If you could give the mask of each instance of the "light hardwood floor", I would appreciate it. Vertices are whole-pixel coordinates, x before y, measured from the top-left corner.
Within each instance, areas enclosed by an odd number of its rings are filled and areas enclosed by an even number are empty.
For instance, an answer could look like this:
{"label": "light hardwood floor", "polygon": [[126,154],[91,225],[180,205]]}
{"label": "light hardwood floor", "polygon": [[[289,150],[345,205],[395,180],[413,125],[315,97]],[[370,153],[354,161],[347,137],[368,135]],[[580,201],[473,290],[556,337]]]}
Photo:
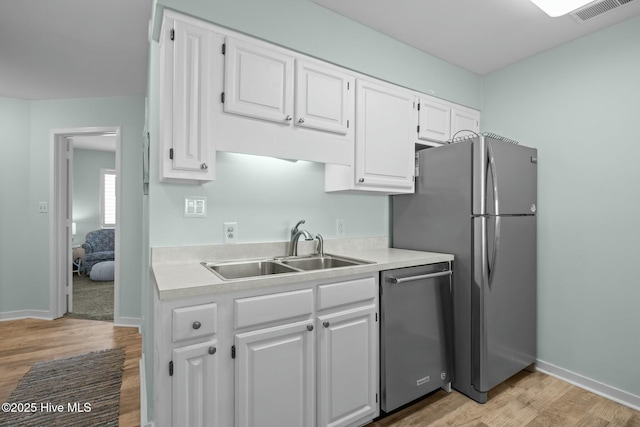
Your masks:
{"label": "light hardwood floor", "polygon": [[640,426],[640,412],[614,402],[555,378],[539,372],[522,371],[489,392],[489,398],[487,404],[479,404],[455,391],[449,394],[443,391],[439,391],[419,402],[378,421],[369,424],[365,427],[393,427],[468,426],[486,427],[493,426],[528,427],[573,427],[603,427],[607,426],[632,427]]}
{"label": "light hardwood floor", "polygon": [[[616,403],[557,379],[538,372],[523,371],[500,385],[490,392],[488,404],[480,405],[454,390],[451,394],[439,391],[425,399],[387,417],[367,425],[367,427],[489,426],[564,427],[633,427],[640,426],[640,412]],[[138,361],[141,355],[141,337],[135,328],[115,328],[111,323],[64,318],[53,321],[28,319],[16,321],[0,322],[0,402],[4,402],[34,362],[62,358],[108,348],[125,347],[125,363],[121,390],[120,413],[120,427],[138,426],[140,418],[139,383]]]}
{"label": "light hardwood floor", "polygon": [[119,426],[124,427],[140,426],[140,389],[139,362],[141,355],[141,336],[136,328],[114,327],[112,323],[108,322],[62,318],[53,321],[30,319],[0,322],[0,402],[5,402],[17,385],[22,377],[30,368],[36,362],[68,357],[110,348],[125,347],[125,357],[120,398],[120,407]]}

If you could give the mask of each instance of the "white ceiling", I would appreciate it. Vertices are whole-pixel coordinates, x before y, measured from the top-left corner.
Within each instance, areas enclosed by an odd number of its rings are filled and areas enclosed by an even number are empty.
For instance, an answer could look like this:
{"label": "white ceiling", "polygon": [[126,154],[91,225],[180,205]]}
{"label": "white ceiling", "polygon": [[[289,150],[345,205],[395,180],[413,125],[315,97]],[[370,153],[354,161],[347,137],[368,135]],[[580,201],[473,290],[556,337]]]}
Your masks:
{"label": "white ceiling", "polygon": [[[140,96],[146,93],[148,53],[148,30],[152,0],[0,0],[0,96],[33,100],[113,96]],[[312,1],[438,57],[481,75],[566,42],[640,14],[640,0],[636,0],[584,23],[579,23],[569,16],[549,18],[528,0],[298,0]]]}
{"label": "white ceiling", "polygon": [[0,0],[0,96],[32,100],[112,96],[137,96],[146,94],[147,69],[149,45],[147,36],[150,17],[152,0]]}
{"label": "white ceiling", "polygon": [[578,22],[568,15],[556,18],[550,18],[529,0],[312,0],[316,3],[412,46],[480,75],[488,73],[528,57],[633,17],[640,16],[640,0],[633,1],[582,23]]}

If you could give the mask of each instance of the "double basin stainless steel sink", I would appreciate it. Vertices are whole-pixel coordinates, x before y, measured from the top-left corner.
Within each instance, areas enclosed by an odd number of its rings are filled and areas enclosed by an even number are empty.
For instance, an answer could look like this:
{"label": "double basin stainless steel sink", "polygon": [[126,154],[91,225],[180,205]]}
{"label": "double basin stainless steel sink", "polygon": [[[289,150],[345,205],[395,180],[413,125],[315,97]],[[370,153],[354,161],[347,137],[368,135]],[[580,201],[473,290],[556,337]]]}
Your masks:
{"label": "double basin stainless steel sink", "polygon": [[247,278],[308,271],[345,267],[368,264],[372,264],[371,262],[326,254],[324,255],[299,256],[253,260],[243,260],[219,262],[203,262],[202,265],[224,280]]}

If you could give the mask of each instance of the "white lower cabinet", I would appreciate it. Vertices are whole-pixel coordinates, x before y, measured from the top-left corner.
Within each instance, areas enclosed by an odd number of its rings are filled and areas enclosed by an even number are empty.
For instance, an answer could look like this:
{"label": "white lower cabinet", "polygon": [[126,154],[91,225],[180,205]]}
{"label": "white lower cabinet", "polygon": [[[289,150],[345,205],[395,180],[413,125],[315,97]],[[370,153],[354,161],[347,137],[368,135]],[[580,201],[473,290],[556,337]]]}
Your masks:
{"label": "white lower cabinet", "polygon": [[378,395],[378,274],[334,282],[311,281],[298,284],[232,292],[223,294],[162,301],[155,294],[154,319],[154,422],[157,427],[181,426],[188,427],[316,427],[356,427],[374,419],[379,414]]}
{"label": "white lower cabinet", "polygon": [[305,321],[239,334],[235,336],[236,358],[236,427],[289,427],[312,426],[314,422],[315,390],[313,355],[314,342],[313,325],[311,321]]}
{"label": "white lower cabinet", "polygon": [[173,369],[174,373],[173,386],[173,426],[208,426],[217,425],[216,417],[219,410],[217,403],[218,384],[216,380],[217,360],[218,358],[216,340],[179,348],[173,350]]}
{"label": "white lower cabinet", "polygon": [[364,307],[321,316],[317,318],[318,338],[317,366],[318,384],[318,426],[343,427],[377,415],[377,379],[378,375],[377,348],[376,305],[369,305]]}

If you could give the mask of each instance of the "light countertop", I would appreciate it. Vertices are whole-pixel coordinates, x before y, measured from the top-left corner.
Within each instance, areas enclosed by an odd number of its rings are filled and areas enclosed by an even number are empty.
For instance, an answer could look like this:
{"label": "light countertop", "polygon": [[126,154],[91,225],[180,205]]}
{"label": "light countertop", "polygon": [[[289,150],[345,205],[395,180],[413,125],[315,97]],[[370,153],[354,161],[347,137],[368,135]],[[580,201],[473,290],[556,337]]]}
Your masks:
{"label": "light countertop", "polygon": [[[235,245],[214,245],[171,248],[152,248],[152,269],[159,298],[165,300],[200,295],[221,293],[279,285],[338,278],[351,275],[373,273],[385,270],[449,261],[453,261],[453,255],[447,254],[388,248],[386,236],[381,238],[345,239],[325,240],[325,253],[372,262],[367,264],[329,269],[297,272],[230,280],[223,280],[203,266],[200,262],[224,261],[240,259],[271,258],[285,253],[287,242],[262,243]],[[314,247],[300,243],[300,254],[312,253]]]}

